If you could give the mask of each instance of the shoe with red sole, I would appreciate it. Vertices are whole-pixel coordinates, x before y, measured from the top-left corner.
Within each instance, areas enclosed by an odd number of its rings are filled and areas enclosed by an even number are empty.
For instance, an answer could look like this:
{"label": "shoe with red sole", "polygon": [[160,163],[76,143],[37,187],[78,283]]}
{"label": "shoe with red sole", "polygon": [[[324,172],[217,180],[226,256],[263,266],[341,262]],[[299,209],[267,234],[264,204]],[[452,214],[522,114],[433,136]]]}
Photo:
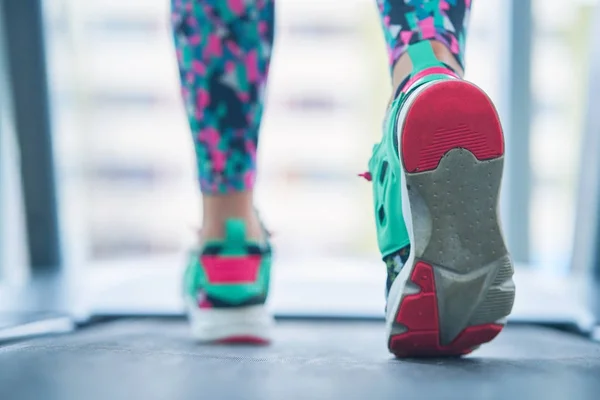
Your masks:
{"label": "shoe with red sole", "polygon": [[268,344],[271,338],[274,321],[265,305],[269,290],[271,262],[271,248],[268,242],[262,243],[248,240],[246,236],[246,227],[244,221],[231,219],[225,222],[225,236],[223,240],[205,242],[200,250],[192,255],[184,276],[184,297],[193,337],[200,342],[213,343]]}
{"label": "shoe with red sole", "polygon": [[398,357],[417,357],[458,356],[466,354],[497,336],[511,311],[514,300],[513,266],[502,235],[497,209],[504,157],[504,137],[496,110],[490,99],[480,88],[460,78],[445,65],[437,60],[428,40],[410,46],[408,52],[414,67],[411,77],[390,107],[382,141],[374,147],[368,174],[372,181],[379,248],[388,267],[386,326],[389,350]]}

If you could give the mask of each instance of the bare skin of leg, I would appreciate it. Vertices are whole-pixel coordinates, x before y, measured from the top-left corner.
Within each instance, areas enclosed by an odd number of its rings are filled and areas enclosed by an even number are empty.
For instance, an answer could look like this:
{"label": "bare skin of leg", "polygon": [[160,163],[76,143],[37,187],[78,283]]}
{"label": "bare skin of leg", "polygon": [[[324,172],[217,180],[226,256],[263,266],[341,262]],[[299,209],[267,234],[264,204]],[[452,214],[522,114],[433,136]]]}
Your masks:
{"label": "bare skin of leg", "polygon": [[[412,64],[407,52],[399,58],[394,68],[392,79],[393,86],[392,97],[395,93],[397,88],[402,82],[412,71]],[[432,47],[436,56],[440,61],[445,63],[450,66],[462,77],[464,76],[464,72],[462,68],[456,60],[455,56],[450,51],[443,43],[436,41],[431,41]]]}
{"label": "bare skin of leg", "polygon": [[246,225],[248,239],[261,240],[264,234],[262,231],[260,222],[256,214],[253,201],[253,191],[240,192],[222,195],[203,195],[203,215],[202,240],[215,239],[223,239],[224,235],[224,224],[226,220],[232,218],[244,220]]}

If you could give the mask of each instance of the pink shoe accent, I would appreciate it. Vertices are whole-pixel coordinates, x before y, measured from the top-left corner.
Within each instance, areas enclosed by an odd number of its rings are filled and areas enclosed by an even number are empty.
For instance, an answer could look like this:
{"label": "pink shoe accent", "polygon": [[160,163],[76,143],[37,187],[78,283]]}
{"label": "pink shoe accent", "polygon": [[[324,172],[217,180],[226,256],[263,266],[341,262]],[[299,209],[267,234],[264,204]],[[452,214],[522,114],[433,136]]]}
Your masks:
{"label": "pink shoe accent", "polygon": [[365,172],[357,175],[361,177],[362,177],[368,181],[372,181],[372,174],[369,172]]}
{"label": "pink shoe accent", "polygon": [[474,347],[492,340],[499,334],[504,326],[497,324],[485,324],[466,327],[449,345],[440,345],[439,340],[440,333],[437,298],[433,268],[424,262],[418,262],[414,268],[410,280],[422,290],[418,293],[405,296],[397,312],[395,321],[405,326],[409,330],[401,334],[392,336],[389,341],[389,350],[398,357],[447,356],[458,356],[470,353]]}
{"label": "pink shoe accent", "polygon": [[250,345],[269,345],[270,341],[259,337],[251,336],[234,336],[222,339],[216,341],[217,344],[237,344],[241,345],[245,344]]}
{"label": "pink shoe accent", "polygon": [[204,291],[200,291],[198,292],[197,301],[198,307],[201,309],[209,309],[213,307],[212,303],[209,301]]}
{"label": "pink shoe accent", "polygon": [[436,74],[443,74],[448,75],[455,78],[460,78],[456,74],[449,69],[444,67],[431,67],[433,68],[428,68],[422,71],[411,77],[404,87],[402,93],[406,93],[413,84],[424,77],[429,75]]}
{"label": "pink shoe accent", "polygon": [[200,261],[205,270],[209,284],[236,284],[253,283],[257,280],[261,259],[261,255],[251,255],[239,257],[224,256],[201,256]]}

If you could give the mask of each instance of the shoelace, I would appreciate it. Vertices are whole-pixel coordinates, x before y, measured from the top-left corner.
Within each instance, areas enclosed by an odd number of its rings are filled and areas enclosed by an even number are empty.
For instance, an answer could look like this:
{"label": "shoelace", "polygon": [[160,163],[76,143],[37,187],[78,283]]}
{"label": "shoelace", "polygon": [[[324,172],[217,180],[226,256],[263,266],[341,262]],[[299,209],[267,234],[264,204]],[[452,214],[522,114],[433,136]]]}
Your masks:
{"label": "shoelace", "polygon": [[372,175],[369,171],[362,173],[358,174],[358,176],[363,178],[370,182],[372,181]]}

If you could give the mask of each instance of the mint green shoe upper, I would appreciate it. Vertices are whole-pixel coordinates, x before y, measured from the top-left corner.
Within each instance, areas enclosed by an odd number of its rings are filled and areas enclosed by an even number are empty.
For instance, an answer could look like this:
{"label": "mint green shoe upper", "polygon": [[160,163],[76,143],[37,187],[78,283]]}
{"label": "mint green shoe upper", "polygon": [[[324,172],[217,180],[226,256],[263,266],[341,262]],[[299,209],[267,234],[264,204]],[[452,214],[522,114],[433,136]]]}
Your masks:
{"label": "mint green shoe upper", "polygon": [[[413,70],[410,77],[401,94],[393,101],[388,110],[381,142],[374,146],[372,156],[369,162],[369,170],[372,181],[375,217],[379,250],[384,258],[403,249],[410,244],[409,236],[404,220],[402,211],[401,180],[402,167],[399,156],[397,129],[398,116],[408,97],[417,87],[434,80],[447,79],[452,75],[447,66],[438,60],[435,56],[429,41],[422,41],[408,47],[408,53],[413,65]],[[444,73],[440,68],[448,72]]]}
{"label": "mint green shoe upper", "polygon": [[221,308],[246,306],[264,304],[267,298],[269,289],[271,264],[271,249],[269,244],[260,244],[256,242],[247,240],[245,223],[241,220],[231,219],[225,222],[225,239],[221,241],[211,241],[204,243],[203,248],[192,255],[184,276],[184,287],[185,295],[197,302],[197,306],[201,308]]}

